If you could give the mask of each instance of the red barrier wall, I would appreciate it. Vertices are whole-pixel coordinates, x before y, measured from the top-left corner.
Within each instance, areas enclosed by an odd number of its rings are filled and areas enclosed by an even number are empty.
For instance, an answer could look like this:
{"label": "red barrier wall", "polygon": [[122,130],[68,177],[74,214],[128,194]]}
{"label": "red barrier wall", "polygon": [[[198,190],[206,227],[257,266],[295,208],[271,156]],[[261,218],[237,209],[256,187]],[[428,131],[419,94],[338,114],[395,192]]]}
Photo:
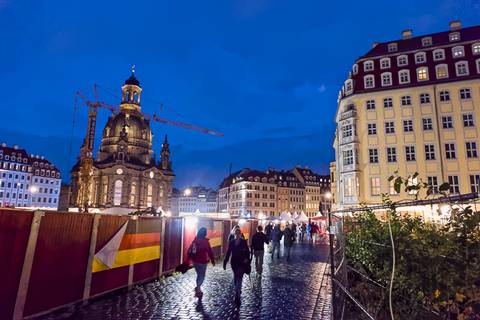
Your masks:
{"label": "red barrier wall", "polygon": [[181,263],[180,258],[181,257],[180,253],[182,245],[182,218],[172,218],[166,220],[165,229],[165,243],[163,253],[164,254],[163,267],[164,272],[172,271]]}
{"label": "red barrier wall", "polygon": [[0,319],[9,319],[12,317],[14,308],[26,250],[33,216],[33,212],[19,212],[11,210],[3,209],[0,212],[0,257],[0,281],[1,285],[0,296]]}
{"label": "red barrier wall", "polygon": [[184,260],[185,262],[188,256],[188,249],[190,245],[196,236],[197,232],[201,227],[205,227],[207,230],[207,238],[211,241],[209,241],[216,258],[221,255],[221,250],[223,242],[222,225],[223,224],[222,220],[204,219],[204,218],[192,221],[187,218],[185,222],[184,233],[184,244],[183,242],[184,250]]}
{"label": "red barrier wall", "polygon": [[62,305],[74,302],[82,299],[86,269],[87,265],[93,216],[86,214],[62,213],[47,213],[41,220],[26,302],[24,311],[24,315],[30,315]]}

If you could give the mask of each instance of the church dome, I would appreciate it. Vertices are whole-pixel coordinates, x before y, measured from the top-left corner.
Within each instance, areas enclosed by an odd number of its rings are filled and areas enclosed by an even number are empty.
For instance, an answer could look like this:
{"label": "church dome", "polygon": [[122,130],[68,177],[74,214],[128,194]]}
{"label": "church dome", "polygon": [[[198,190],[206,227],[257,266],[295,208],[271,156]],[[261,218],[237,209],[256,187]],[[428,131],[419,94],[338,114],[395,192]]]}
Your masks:
{"label": "church dome", "polygon": [[143,118],[142,116],[135,113],[131,113],[129,114],[121,112],[109,118],[109,119],[105,127],[104,138],[113,137],[121,137],[124,132],[126,133],[128,139],[132,138],[137,139],[146,140],[150,141],[151,133],[150,123],[149,120]]}
{"label": "church dome", "polygon": [[134,73],[132,72],[131,76],[125,81],[125,85],[134,85],[139,86],[140,84],[139,80],[136,78]]}

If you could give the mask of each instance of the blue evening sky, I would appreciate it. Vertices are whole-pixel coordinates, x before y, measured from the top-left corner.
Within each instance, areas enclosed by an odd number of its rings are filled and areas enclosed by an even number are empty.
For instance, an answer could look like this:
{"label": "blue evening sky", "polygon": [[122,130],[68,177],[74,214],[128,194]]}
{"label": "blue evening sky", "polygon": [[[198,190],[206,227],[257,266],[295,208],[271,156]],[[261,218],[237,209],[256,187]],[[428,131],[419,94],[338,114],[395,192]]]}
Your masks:
{"label": "blue evening sky", "polygon": [[[61,168],[64,180],[69,180],[69,170],[78,154],[86,123],[87,108],[82,107],[76,116],[76,127],[73,131],[73,147],[70,153],[74,96],[76,89],[91,97],[93,83],[101,84],[100,99],[112,104],[119,103],[120,88],[134,64],[143,89],[142,110],[148,113],[156,112],[170,119],[188,122],[223,132],[226,136],[222,138],[159,124],[152,124],[154,135],[154,150],[159,153],[164,134],[169,133],[177,186],[200,184],[215,187],[228,172],[229,163],[236,170],[246,167],[264,169],[271,167],[286,169],[298,164],[307,165],[322,173],[328,173],[328,163],[334,159],[332,145],[335,126],[336,97],[353,61],[368,50],[373,42],[397,39],[403,29],[412,28],[415,35],[447,30],[450,19],[461,19],[464,27],[480,23],[480,0],[394,1],[286,1],[276,0],[170,1],[30,1],[0,0],[0,67],[1,109],[0,142],[19,145],[31,153],[44,155]],[[97,125],[98,138],[108,116],[108,110],[101,110]],[[160,101],[166,105],[160,112]]]}

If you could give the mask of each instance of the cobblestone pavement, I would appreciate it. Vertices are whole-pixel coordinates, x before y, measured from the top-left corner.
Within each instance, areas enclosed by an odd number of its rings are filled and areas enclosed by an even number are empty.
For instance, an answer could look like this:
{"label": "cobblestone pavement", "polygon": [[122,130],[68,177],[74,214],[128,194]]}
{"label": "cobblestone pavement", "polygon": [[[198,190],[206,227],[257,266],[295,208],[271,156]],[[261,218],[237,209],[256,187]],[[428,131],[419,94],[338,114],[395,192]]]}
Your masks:
{"label": "cobblestone pavement", "polygon": [[220,261],[215,267],[209,265],[205,282],[202,287],[204,295],[201,301],[194,297],[195,273],[192,269],[185,274],[172,276],[160,281],[156,281],[136,286],[129,292],[112,294],[83,306],[74,307],[42,317],[42,319],[86,319],[90,320],[103,319],[246,319],[329,319],[330,303],[328,276],[324,276],[327,265],[328,247],[322,245],[296,244],[292,249],[291,259],[287,262],[284,257],[272,261],[269,254],[265,253],[264,270],[261,279],[253,270],[251,275],[244,278],[241,306],[234,304],[233,287],[233,275],[229,266],[225,272]]}

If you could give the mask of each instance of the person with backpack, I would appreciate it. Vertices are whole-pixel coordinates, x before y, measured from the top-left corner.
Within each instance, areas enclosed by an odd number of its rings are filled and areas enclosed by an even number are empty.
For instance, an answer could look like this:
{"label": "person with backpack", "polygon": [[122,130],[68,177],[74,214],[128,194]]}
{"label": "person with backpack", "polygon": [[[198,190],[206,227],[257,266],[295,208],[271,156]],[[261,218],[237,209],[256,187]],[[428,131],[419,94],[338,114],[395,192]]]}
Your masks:
{"label": "person with backpack", "polygon": [[287,225],[284,231],[284,246],[286,251],[287,257],[287,262],[290,258],[290,254],[291,248],[292,247],[295,240],[295,233],[292,226],[291,225]]}
{"label": "person with backpack", "polygon": [[210,261],[214,267],[215,266],[214,255],[208,239],[206,238],[207,234],[207,229],[203,227],[198,230],[197,235],[191,244],[188,250],[188,255],[189,259],[193,262],[194,268],[197,274],[195,292],[195,297],[201,298],[203,294],[201,287],[204,281],[208,262]]}
{"label": "person with backpack", "polygon": [[251,270],[250,259],[250,254],[248,245],[246,240],[242,236],[240,229],[235,229],[235,237],[229,244],[223,264],[223,269],[226,270],[226,266],[229,260],[230,260],[231,267],[234,275],[235,301],[238,304],[240,304],[241,291],[243,279],[243,274],[250,274]]}
{"label": "person with backpack", "polygon": [[255,256],[255,265],[257,274],[260,275],[262,274],[263,268],[264,249],[264,245],[269,243],[269,239],[267,237],[265,233],[263,233],[263,228],[260,224],[257,228],[257,233],[254,234],[251,241],[251,256]]}

